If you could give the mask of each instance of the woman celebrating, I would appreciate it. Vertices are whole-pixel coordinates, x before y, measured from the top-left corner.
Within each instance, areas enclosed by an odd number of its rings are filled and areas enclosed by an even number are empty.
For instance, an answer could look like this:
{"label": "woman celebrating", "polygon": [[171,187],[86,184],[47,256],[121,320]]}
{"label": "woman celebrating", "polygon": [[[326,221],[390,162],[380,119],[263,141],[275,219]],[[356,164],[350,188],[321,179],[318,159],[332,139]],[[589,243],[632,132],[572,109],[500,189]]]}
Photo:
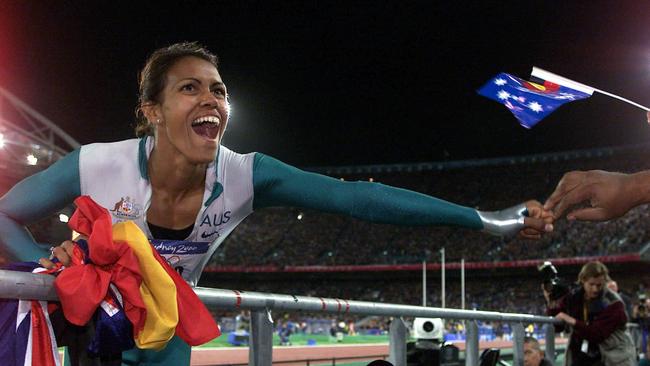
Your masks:
{"label": "woman celebrating", "polygon": [[[194,43],[180,43],[158,50],[151,55],[140,75],[139,122],[136,133],[139,138],[112,143],[100,143],[83,146],[47,169],[20,182],[0,200],[0,238],[3,249],[16,259],[31,260],[49,254],[36,244],[23,225],[39,220],[72,202],[78,195],[87,195],[110,211],[114,222],[132,220],[146,233],[156,248],[191,285],[196,285],[203,268],[219,245],[242,220],[256,209],[273,206],[296,206],[343,214],[370,221],[404,225],[454,225],[488,232],[497,235],[521,234],[533,239],[552,229],[539,203],[532,201],[503,211],[482,212],[411,191],[368,182],[343,182],[326,176],[305,172],[260,153],[238,154],[219,144],[228,123],[229,111],[226,87],[218,71],[216,56]],[[123,362],[127,364],[189,364],[191,348],[176,338],[161,352],[135,350],[124,353]],[[71,249],[69,241],[53,252],[65,264],[69,259],[66,251]],[[52,264],[47,260],[41,260],[46,267]]]}

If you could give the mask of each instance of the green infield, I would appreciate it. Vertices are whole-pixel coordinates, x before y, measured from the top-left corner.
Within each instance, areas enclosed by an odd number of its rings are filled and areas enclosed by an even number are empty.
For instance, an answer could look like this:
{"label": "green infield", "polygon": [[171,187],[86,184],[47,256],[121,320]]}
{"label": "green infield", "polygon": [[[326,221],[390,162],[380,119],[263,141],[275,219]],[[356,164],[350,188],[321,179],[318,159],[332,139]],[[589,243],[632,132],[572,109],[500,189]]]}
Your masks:
{"label": "green infield", "polygon": [[[340,342],[334,337],[327,335],[317,335],[295,334],[290,336],[291,345],[323,345],[346,344],[380,343],[388,343],[389,339],[388,335],[364,335],[344,336]],[[223,335],[199,347],[233,347],[233,345],[228,342],[228,334],[223,334]],[[278,335],[274,333],[273,338],[273,346],[281,346],[280,339]]]}

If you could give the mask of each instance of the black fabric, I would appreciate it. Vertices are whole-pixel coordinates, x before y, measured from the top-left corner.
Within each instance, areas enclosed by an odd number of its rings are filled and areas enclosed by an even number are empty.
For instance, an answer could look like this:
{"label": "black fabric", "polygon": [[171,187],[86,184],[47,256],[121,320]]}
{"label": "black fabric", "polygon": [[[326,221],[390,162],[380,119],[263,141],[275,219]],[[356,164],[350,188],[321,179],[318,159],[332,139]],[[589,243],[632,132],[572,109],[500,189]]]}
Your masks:
{"label": "black fabric", "polygon": [[95,329],[94,319],[84,326],[77,326],[67,321],[64,316],[63,311],[59,308],[49,315],[50,319],[58,346],[67,346],[67,363],[72,366],[120,366],[122,363],[121,352],[109,355],[95,356],[90,355],[88,351],[88,346],[94,335]]}
{"label": "black fabric", "polygon": [[183,240],[187,238],[191,233],[194,227],[194,223],[186,228],[182,229],[171,229],[157,226],[147,221],[148,226],[153,238],[161,240]]}

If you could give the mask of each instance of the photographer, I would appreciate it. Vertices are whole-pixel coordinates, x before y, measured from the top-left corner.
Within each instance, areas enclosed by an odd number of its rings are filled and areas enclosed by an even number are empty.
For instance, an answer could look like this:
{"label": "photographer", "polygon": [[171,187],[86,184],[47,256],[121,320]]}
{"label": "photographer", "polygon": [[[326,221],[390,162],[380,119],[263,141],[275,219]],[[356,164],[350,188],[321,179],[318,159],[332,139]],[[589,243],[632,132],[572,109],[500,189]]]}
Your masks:
{"label": "photographer", "polygon": [[561,297],[551,296],[552,292],[542,286],[547,303],[547,314],[562,320],[564,324],[556,327],[556,331],[569,331],[571,335],[565,357],[567,365],[575,366],[582,365],[636,365],[636,353],[631,339],[626,330],[627,317],[620,296],[609,289],[605,285],[609,279],[608,268],[600,262],[594,261],[584,265],[579,273],[578,280],[580,288],[568,292]]}
{"label": "photographer", "polygon": [[650,330],[650,299],[647,298],[645,294],[640,294],[637,299],[637,303],[632,310],[632,322],[638,324],[638,339],[637,346],[639,353],[645,354],[645,358],[650,357],[648,350],[648,341]]}

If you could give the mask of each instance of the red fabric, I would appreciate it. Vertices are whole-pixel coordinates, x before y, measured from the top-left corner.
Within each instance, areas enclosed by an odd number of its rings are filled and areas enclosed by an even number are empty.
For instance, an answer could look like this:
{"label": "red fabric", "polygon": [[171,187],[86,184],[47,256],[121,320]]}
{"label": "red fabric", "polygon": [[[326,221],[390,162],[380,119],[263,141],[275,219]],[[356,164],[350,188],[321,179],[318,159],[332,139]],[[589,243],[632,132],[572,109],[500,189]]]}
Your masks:
{"label": "red fabric", "polygon": [[[128,244],[112,240],[112,222],[109,212],[97,204],[87,196],[81,196],[74,201],[78,207],[69,222],[70,228],[88,237],[89,254],[93,264],[74,265],[61,272],[54,282],[66,317],[72,324],[83,325],[88,321],[107,293],[109,281],[117,286],[123,297],[126,315],[134,326],[134,335],[143,330],[146,312],[139,290],[142,280],[137,259]],[[208,310],[191,288],[182,278],[151,246],[152,253],[172,279],[176,286],[179,316],[179,322],[176,328],[176,335],[192,346],[203,344],[219,336],[220,330]],[[78,248],[74,248],[76,257]]]}
{"label": "red fabric", "polygon": [[176,334],[187,343],[191,346],[198,346],[220,336],[220,330],[213,317],[189,285],[185,281],[152,246],[152,251],[155,258],[163,267],[176,285],[177,294],[179,321],[176,330]]}
{"label": "red fabric", "polygon": [[52,350],[52,341],[46,319],[39,301],[31,301],[31,314],[32,348],[31,354],[32,360],[32,365],[39,366],[56,366],[56,364]]}
{"label": "red fabric", "polygon": [[124,243],[114,243],[112,239],[112,222],[109,212],[97,204],[87,196],[81,196],[75,200],[77,209],[68,223],[70,228],[88,237],[88,242],[92,264],[73,265],[60,273],[54,282],[66,319],[75,325],[85,325],[107,294],[109,283],[113,283],[123,296],[125,314],[133,325],[134,334],[138,334],[143,328],[146,314],[146,310],[139,291],[142,280],[137,259],[128,245]]}

